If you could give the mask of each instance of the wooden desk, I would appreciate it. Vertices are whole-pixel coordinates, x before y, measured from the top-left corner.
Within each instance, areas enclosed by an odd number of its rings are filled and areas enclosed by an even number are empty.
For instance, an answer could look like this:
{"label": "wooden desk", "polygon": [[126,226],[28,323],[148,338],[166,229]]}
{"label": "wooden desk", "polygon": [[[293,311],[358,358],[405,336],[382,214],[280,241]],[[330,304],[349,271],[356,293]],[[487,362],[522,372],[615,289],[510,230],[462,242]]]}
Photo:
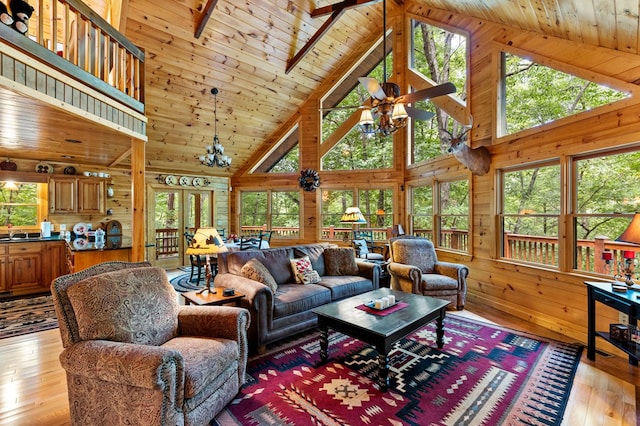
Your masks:
{"label": "wooden desk", "polygon": [[588,360],[595,360],[596,341],[596,337],[601,337],[629,355],[629,363],[633,365],[637,366],[640,358],[640,346],[630,342],[623,342],[611,338],[609,332],[595,330],[596,324],[596,301],[602,303],[628,315],[629,317],[629,324],[637,325],[637,321],[640,314],[640,289],[632,290],[631,288],[624,293],[613,292],[611,286],[611,282],[585,282],[588,289],[588,333],[587,356]]}
{"label": "wooden desk", "polygon": [[201,306],[220,306],[229,303],[236,303],[236,306],[241,306],[241,300],[245,295],[236,291],[233,296],[223,296],[223,287],[218,287],[213,289],[217,292],[213,293],[206,292],[199,294],[198,291],[194,291],[183,293],[182,294],[185,300],[185,304],[189,305],[193,304]]}

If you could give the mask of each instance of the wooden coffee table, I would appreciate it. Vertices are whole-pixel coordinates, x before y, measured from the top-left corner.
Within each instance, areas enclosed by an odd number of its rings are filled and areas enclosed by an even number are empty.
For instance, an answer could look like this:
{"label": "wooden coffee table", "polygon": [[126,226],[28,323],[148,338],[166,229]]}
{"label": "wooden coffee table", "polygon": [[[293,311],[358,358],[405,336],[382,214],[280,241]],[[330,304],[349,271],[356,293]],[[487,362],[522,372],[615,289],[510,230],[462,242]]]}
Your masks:
{"label": "wooden coffee table", "polygon": [[237,306],[241,306],[241,300],[245,295],[236,291],[233,296],[223,296],[223,292],[224,288],[218,287],[214,289],[216,293],[201,293],[198,291],[194,291],[181,293],[185,300],[185,305],[195,304],[196,305],[219,306],[230,303],[236,303]]}
{"label": "wooden coffee table", "polygon": [[[314,309],[313,312],[318,315],[318,326],[320,330],[320,364],[326,363],[328,356],[328,329],[330,328],[375,346],[378,353],[378,383],[382,391],[386,391],[389,384],[389,359],[388,355],[394,343],[432,321],[436,319],[436,341],[438,348],[442,348],[444,343],[444,320],[447,306],[450,302],[444,300],[392,290],[387,288],[382,288],[337,302],[330,303]],[[405,302],[409,305],[385,316],[376,315],[355,307],[374,300],[391,294],[395,295],[397,301]]]}

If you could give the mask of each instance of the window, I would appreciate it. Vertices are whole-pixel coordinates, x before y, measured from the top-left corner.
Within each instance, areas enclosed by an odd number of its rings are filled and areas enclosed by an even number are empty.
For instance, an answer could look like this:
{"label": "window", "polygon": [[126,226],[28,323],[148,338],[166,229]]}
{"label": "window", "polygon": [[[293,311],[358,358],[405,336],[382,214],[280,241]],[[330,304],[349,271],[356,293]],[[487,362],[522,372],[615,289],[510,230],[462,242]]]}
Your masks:
{"label": "window", "polygon": [[273,231],[272,237],[283,238],[295,238],[299,237],[300,231],[300,208],[299,191],[282,191],[271,190],[267,191],[242,191],[241,196],[240,219],[241,235],[257,234],[259,230],[266,229]]}
{"label": "window", "polygon": [[47,200],[47,184],[15,182],[14,190],[9,182],[3,182],[0,188],[0,228],[7,230],[10,224],[13,228],[19,227],[28,229],[33,228],[39,229],[41,223],[46,217],[47,205],[40,200]]}
{"label": "window", "polygon": [[498,129],[498,134],[502,136],[544,124],[625,98],[630,95],[569,74],[547,67],[530,60],[508,53],[503,53],[502,57],[503,65],[503,100],[500,106],[500,111],[502,127]]}
{"label": "window", "polygon": [[[634,213],[640,210],[640,198],[635,190],[636,183],[640,181],[640,152],[621,152],[574,158],[573,162],[576,186],[574,227],[575,231],[575,246],[574,269],[596,273],[613,274],[618,272],[616,266],[622,260],[622,252],[626,250],[637,251],[633,246],[615,241],[628,226]],[[611,251],[612,261],[607,264],[603,259],[602,252]]]}
{"label": "window", "polygon": [[412,187],[411,194],[410,222],[411,226],[410,233],[414,235],[427,238],[433,241],[433,187],[431,186]]}
{"label": "window", "polygon": [[299,126],[296,124],[270,149],[268,153],[263,156],[256,166],[252,168],[251,173],[291,173],[299,170]]}
{"label": "window", "polygon": [[438,182],[437,186],[439,190],[438,215],[439,240],[437,242],[437,246],[454,250],[468,252],[469,216],[469,181],[467,179],[448,182]]}
{"label": "window", "polygon": [[[334,144],[322,158],[321,163],[321,170],[356,170],[389,168],[393,167],[393,145],[391,136],[383,137],[376,136],[369,138],[364,136],[357,123],[361,113],[359,106],[369,99],[370,95],[362,85],[358,82],[357,77],[366,76],[374,78],[381,83],[387,80],[383,74],[382,49],[379,45],[371,55],[367,54],[360,65],[356,66],[352,73],[325,98],[322,103],[323,107],[322,126],[322,142]],[[386,69],[391,71],[393,64],[393,55],[389,53],[386,57]],[[356,114],[353,127],[344,129],[340,127]],[[372,69],[369,62],[372,57],[379,58],[379,63]],[[331,141],[332,137],[340,139],[336,141]]]}
{"label": "window", "polygon": [[348,207],[355,206],[354,195],[353,190],[322,190],[322,201],[321,206],[322,222],[321,238],[330,240],[334,239],[343,240],[351,240],[352,225],[342,224],[340,221],[342,215]]}
{"label": "window", "polygon": [[393,190],[388,188],[370,188],[355,190],[323,190],[322,195],[322,239],[351,240],[355,225],[341,223],[340,219],[347,208],[355,206],[359,207],[367,223],[358,225],[358,229],[372,231],[374,240],[387,240],[387,230],[392,226],[393,216]]}
{"label": "window", "polygon": [[[466,98],[467,66],[467,37],[423,22],[412,20],[412,27],[410,63],[411,70],[421,76],[431,84],[438,84],[450,81],[459,89],[457,95],[463,103]],[[459,125],[446,115],[436,115],[428,120],[411,120],[412,126],[412,134],[409,164],[412,164],[435,158],[447,153],[448,141],[440,140],[439,125],[457,135]],[[432,101],[419,101],[413,106],[418,109],[435,113],[441,111]]]}
{"label": "window", "polygon": [[503,258],[530,262],[557,267],[559,258],[558,247],[558,227],[561,201],[560,178],[560,166],[556,164],[545,164],[531,166],[516,170],[506,170],[501,172],[501,215],[500,213],[502,244],[502,254]]}

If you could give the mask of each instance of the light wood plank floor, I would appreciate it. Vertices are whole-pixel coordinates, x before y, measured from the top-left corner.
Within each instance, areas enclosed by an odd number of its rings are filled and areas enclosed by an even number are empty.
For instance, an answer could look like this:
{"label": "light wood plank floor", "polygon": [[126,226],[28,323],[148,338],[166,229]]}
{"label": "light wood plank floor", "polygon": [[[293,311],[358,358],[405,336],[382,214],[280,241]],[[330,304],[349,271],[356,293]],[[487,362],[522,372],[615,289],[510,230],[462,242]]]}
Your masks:
{"label": "light wood plank floor", "polygon": [[[59,331],[55,329],[23,336],[0,339],[0,425],[54,425],[70,425],[65,374],[57,359],[62,349]],[[622,356],[607,357],[598,355],[595,362],[587,360],[585,349],[573,386],[563,425],[572,426],[586,425],[629,426],[640,425],[640,367],[634,367]],[[525,330],[538,335],[559,340],[566,340],[563,336],[498,311],[470,304],[463,313],[454,313],[498,324],[518,330]],[[602,342],[599,338],[599,349]]]}

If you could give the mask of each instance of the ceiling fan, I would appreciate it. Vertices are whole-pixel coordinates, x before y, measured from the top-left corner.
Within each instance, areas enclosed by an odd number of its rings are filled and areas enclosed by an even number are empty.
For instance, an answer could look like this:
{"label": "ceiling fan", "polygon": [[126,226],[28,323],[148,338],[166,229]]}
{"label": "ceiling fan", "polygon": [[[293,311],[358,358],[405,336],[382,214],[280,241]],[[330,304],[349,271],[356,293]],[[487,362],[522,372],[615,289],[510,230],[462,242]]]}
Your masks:
{"label": "ceiling fan", "polygon": [[[328,109],[363,108],[359,122],[359,124],[364,134],[372,135],[377,132],[384,136],[394,133],[399,129],[406,126],[408,117],[420,120],[427,120],[433,117],[433,113],[415,108],[407,105],[420,101],[456,92],[455,84],[448,82],[429,88],[416,91],[402,96],[398,84],[386,81],[386,63],[385,56],[387,51],[386,46],[386,0],[383,0],[383,77],[385,81],[381,84],[373,78],[360,76],[359,81],[372,98],[361,106],[341,107]],[[379,119],[378,126],[375,126],[375,118]]]}

